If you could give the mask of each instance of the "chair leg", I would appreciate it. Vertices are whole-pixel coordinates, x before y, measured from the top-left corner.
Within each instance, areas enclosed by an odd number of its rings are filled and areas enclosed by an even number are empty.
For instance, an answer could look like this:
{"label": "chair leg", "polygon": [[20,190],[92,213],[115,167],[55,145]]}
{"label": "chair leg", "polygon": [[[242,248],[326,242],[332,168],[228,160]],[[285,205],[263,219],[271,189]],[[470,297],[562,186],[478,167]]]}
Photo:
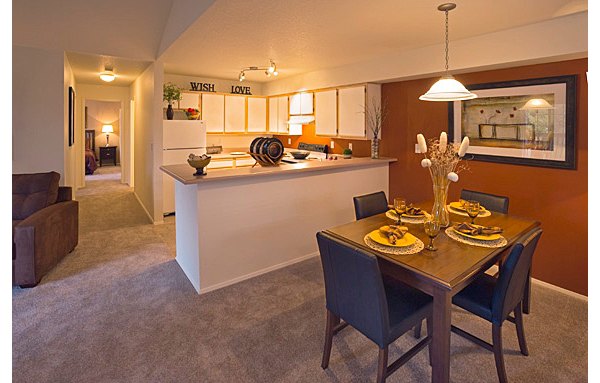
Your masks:
{"label": "chair leg", "polygon": [[514,311],[515,317],[515,322],[517,333],[520,349],[522,354],[526,356],[529,355],[525,337],[523,322],[522,304],[520,303]]}
{"label": "chair leg", "polygon": [[493,345],[493,349],[496,365],[497,372],[500,383],[507,383],[507,379],[504,361],[503,355],[502,342],[502,327],[499,325],[492,324]]}
{"label": "chair leg", "polygon": [[530,314],[530,310],[531,288],[531,268],[528,273],[527,280],[524,291],[523,301],[522,312],[526,314]]}
{"label": "chair leg", "polygon": [[334,333],[334,329],[340,322],[340,318],[336,315],[331,312],[332,311],[327,310],[327,316],[326,329],[324,349],[323,354],[321,367],[325,370],[328,366],[332,347],[332,342]]}
{"label": "chair leg", "polygon": [[388,352],[388,346],[379,349],[378,367],[377,372],[377,378],[376,382],[379,383],[385,383],[387,375]]}
{"label": "chair leg", "polygon": [[[433,331],[433,318],[429,316],[426,320],[427,336],[431,338]],[[429,359],[430,367],[432,364],[432,357],[433,351],[432,353],[433,342],[430,342],[428,351],[429,355]]]}
{"label": "chair leg", "polygon": [[418,339],[421,337],[422,324],[422,321],[420,321],[414,328],[414,336],[417,340]]}

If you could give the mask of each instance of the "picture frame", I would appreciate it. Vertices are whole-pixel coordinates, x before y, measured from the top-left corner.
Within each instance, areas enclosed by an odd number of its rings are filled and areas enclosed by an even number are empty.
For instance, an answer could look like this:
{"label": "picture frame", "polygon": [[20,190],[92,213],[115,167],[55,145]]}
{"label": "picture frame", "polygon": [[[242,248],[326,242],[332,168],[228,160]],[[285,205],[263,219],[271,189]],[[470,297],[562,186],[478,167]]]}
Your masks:
{"label": "picture frame", "polygon": [[68,107],[68,112],[69,126],[68,130],[69,132],[68,145],[73,146],[75,142],[75,93],[74,88],[70,86],[69,88]]}
{"label": "picture frame", "polygon": [[481,161],[533,166],[568,169],[576,169],[576,97],[577,75],[561,76],[469,85],[465,86],[479,97],[471,100],[448,102],[449,141],[460,143],[465,135],[469,137],[470,143],[466,158]]}

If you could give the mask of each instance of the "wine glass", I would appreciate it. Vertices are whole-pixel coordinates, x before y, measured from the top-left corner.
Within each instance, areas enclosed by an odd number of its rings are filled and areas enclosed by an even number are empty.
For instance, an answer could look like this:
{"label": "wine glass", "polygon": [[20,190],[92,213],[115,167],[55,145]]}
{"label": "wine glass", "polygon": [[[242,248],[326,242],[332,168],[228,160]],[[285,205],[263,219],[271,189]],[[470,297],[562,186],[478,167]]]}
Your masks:
{"label": "wine glass", "polygon": [[394,198],[394,209],[396,213],[398,218],[397,220],[397,224],[401,224],[401,218],[402,214],[406,212],[406,200],[403,198]]}
{"label": "wine glass", "polygon": [[479,215],[480,211],[480,203],[477,201],[468,201],[465,205],[465,209],[468,215],[471,219],[471,224],[474,224],[474,219]]}
{"label": "wine glass", "polygon": [[426,249],[431,251],[435,251],[438,249],[433,246],[433,241],[435,237],[439,234],[441,227],[441,221],[437,220],[431,215],[426,217],[424,224],[424,232],[428,235],[430,239],[429,243],[426,247]]}

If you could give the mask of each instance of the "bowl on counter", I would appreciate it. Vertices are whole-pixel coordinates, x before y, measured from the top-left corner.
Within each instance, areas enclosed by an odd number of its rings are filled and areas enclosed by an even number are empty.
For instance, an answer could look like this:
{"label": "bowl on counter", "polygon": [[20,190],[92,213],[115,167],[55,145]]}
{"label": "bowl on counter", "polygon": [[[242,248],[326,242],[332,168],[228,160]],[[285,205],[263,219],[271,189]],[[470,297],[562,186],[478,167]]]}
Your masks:
{"label": "bowl on counter", "polygon": [[293,151],[289,153],[296,159],[303,159],[307,158],[310,153],[311,152],[299,151]]}
{"label": "bowl on counter", "polygon": [[207,155],[199,156],[195,156],[194,154],[190,154],[187,160],[188,164],[192,167],[196,169],[196,173],[193,174],[196,176],[205,175],[206,173],[205,169],[204,168],[209,164],[211,160],[211,156],[205,156]]}

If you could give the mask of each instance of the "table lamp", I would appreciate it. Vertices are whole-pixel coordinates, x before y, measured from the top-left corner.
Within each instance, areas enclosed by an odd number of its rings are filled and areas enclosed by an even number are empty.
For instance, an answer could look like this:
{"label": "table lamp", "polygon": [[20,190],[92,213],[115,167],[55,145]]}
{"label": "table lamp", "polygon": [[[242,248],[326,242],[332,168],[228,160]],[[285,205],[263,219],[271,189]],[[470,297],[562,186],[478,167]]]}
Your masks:
{"label": "table lamp", "polygon": [[108,124],[102,126],[102,133],[106,133],[106,137],[107,141],[106,145],[108,148],[109,144],[109,134],[114,132],[113,127],[112,125]]}

